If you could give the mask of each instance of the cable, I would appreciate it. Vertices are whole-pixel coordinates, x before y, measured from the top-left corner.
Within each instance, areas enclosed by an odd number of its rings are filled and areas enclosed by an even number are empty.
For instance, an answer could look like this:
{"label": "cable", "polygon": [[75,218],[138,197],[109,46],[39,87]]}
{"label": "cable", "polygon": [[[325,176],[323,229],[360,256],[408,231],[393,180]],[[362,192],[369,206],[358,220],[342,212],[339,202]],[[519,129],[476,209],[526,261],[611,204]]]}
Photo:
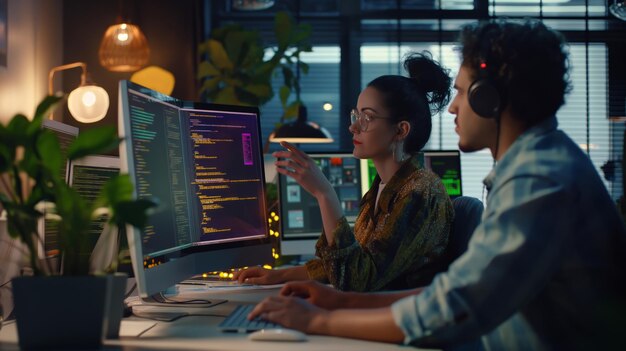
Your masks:
{"label": "cable", "polygon": [[131,296],[131,295],[135,290],[137,286],[137,283],[135,282],[129,291],[124,295],[124,299],[126,299]]}
{"label": "cable", "polygon": [[164,303],[179,304],[211,304],[213,303],[209,300],[203,299],[196,299],[186,300],[180,301],[171,299],[167,297],[162,293],[159,293],[158,296],[162,299]]}

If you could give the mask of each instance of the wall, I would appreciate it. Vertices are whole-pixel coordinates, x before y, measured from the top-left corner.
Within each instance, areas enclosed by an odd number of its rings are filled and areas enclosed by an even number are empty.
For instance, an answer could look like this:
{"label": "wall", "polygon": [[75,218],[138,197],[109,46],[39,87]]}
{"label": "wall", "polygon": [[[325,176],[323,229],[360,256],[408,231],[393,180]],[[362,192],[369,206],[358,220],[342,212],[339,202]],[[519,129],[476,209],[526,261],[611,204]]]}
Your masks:
{"label": "wall", "polygon": [[[101,39],[108,26],[118,23],[118,16],[129,18],[132,23],[139,25],[147,39],[151,50],[149,65],[158,65],[168,70],[174,74],[176,82],[172,96],[187,100],[197,100],[196,87],[196,28],[202,28],[195,17],[201,15],[201,2],[196,0],[182,0],[176,1],[160,0],[103,1],[63,0],[63,34],[64,48],[63,63],[79,61],[86,62],[93,81],[104,88],[110,96],[110,105],[108,113],[102,121],[88,125],[76,122],[69,114],[65,106],[62,122],[84,129],[100,125],[117,125],[118,83],[120,79],[130,79],[131,73],[122,73],[110,72],[99,65],[98,52]],[[75,88],[80,80],[80,70],[76,72],[64,72],[64,91],[68,92]]]}
{"label": "wall", "polygon": [[[38,102],[47,94],[47,74],[51,67],[61,64],[62,58],[62,0],[8,0],[8,57],[7,68],[0,69],[0,123],[6,124],[15,113],[23,113],[31,118]],[[9,238],[6,229],[6,221],[0,218],[0,285],[17,275],[24,264],[23,250],[17,242]],[[4,308],[4,317],[8,316],[12,309],[12,297],[11,290],[6,286],[0,290],[0,303]]]}
{"label": "wall", "polygon": [[31,117],[37,104],[47,94],[47,75],[50,68],[61,63],[62,59],[62,5],[62,0],[48,0],[44,1],[32,0],[8,0],[8,58],[7,69],[0,69],[0,122],[5,123],[15,114],[19,112]]}

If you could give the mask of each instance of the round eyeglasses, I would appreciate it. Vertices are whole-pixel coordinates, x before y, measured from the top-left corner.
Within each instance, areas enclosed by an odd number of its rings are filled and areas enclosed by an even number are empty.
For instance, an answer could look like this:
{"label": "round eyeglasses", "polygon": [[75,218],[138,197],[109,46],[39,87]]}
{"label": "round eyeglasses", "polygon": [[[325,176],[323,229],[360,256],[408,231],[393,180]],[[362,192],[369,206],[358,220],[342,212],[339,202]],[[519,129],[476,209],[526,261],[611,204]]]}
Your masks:
{"label": "round eyeglasses", "polygon": [[360,112],[356,109],[352,109],[350,113],[350,119],[352,124],[358,123],[359,129],[362,132],[367,132],[370,122],[376,119],[389,119],[389,117],[380,117],[372,116],[365,112]]}

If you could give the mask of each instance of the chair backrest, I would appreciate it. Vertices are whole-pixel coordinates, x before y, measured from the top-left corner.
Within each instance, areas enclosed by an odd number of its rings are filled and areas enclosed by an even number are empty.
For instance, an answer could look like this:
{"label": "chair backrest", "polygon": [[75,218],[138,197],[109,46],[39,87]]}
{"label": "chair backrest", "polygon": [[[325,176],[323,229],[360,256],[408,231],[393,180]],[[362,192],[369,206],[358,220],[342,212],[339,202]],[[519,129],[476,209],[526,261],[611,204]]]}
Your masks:
{"label": "chair backrest", "polygon": [[481,220],[484,209],[483,203],[477,198],[465,196],[461,196],[453,199],[453,205],[455,214],[452,231],[450,235],[448,247],[449,262],[453,262],[467,250],[468,243],[475,229]]}

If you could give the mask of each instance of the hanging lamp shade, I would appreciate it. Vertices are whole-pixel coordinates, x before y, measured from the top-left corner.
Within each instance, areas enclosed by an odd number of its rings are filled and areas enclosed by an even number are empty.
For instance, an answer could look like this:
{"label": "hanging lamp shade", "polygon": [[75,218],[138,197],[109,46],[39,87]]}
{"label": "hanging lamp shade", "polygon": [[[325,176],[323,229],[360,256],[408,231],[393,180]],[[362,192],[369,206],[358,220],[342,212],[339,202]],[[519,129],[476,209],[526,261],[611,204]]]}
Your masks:
{"label": "hanging lamp shade", "polygon": [[101,42],[99,50],[99,60],[101,65],[110,71],[119,72],[130,72],[138,70],[147,64],[149,60],[150,51],[146,38],[137,25],[125,23],[121,23],[109,27],[106,31]]}
{"label": "hanging lamp shade", "polygon": [[284,124],[271,134],[269,138],[270,142],[278,143],[284,141],[292,143],[332,143],[334,140],[329,132],[324,128],[316,123],[307,121],[307,110],[304,105],[300,104],[298,116],[295,122],[288,123]]}

